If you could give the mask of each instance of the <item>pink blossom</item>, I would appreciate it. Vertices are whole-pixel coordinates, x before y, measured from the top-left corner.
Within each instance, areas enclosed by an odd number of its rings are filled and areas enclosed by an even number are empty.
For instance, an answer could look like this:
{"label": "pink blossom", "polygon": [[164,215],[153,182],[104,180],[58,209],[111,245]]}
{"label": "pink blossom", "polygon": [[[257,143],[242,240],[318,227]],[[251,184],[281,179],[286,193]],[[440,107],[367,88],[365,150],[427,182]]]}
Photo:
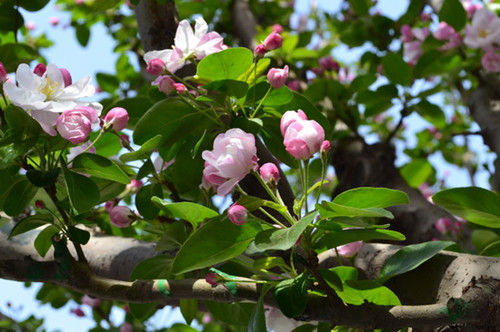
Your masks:
{"label": "pink blossom", "polygon": [[78,317],[84,317],[85,315],[85,314],[82,309],[78,307],[73,309],[72,309],[69,311]]}
{"label": "pink blossom", "polygon": [[325,70],[321,67],[313,67],[312,69],[311,67],[311,71],[317,76],[315,77],[320,77],[324,75]]}
{"label": "pink blossom", "polygon": [[8,77],[7,72],[2,62],[0,62],[0,83],[2,83],[8,80]]}
{"label": "pink blossom", "polygon": [[464,43],[471,48],[481,48],[488,52],[495,44],[500,44],[500,18],[494,13],[485,8],[481,8],[475,12],[472,21],[472,25],[466,25]]}
{"label": "pink blossom", "polygon": [[227,195],[233,190],[237,183],[241,180],[252,170],[256,170],[258,166],[257,161],[256,149],[254,136],[238,128],[233,128],[217,136],[214,141],[213,150],[209,151],[203,151],[202,157],[205,161],[205,167],[203,171],[203,177],[202,186],[207,189],[211,187],[216,188],[219,195]]}
{"label": "pink blossom", "polygon": [[423,12],[422,11],[420,18],[423,22],[426,22],[430,20],[431,19],[431,15],[429,13]]}
{"label": "pink blossom", "polygon": [[272,27],[272,31],[277,33],[279,34],[283,33],[284,29],[283,28],[280,24],[274,24]]}
{"label": "pink blossom", "polygon": [[59,68],[60,71],[62,75],[65,87],[66,87],[72,84],[72,79],[71,75],[67,69],[63,68]]}
{"label": "pink blossom", "polygon": [[462,2],[463,6],[469,17],[473,17],[476,11],[482,8],[482,4],[475,4],[471,2],[473,1],[467,0]]}
{"label": "pink blossom", "polygon": [[56,26],[58,25],[60,21],[59,17],[54,16],[49,18],[49,22],[52,26]]}
{"label": "pink blossom", "polygon": [[181,94],[187,92],[187,88],[184,84],[180,83],[175,83],[174,86],[176,91]]}
{"label": "pink blossom", "polygon": [[434,224],[434,226],[440,233],[445,234],[452,228],[454,222],[453,221],[451,218],[439,218]]}
{"label": "pink blossom", "polygon": [[282,38],[280,34],[274,31],[269,35],[268,35],[262,44],[265,46],[266,50],[270,51],[281,47],[282,45]]}
{"label": "pink blossom", "polygon": [[40,63],[38,64],[37,64],[33,71],[35,74],[41,77],[45,74],[46,70],[46,66],[44,64]]}
{"label": "pink blossom", "polygon": [[420,41],[414,41],[412,42],[404,43],[403,48],[403,53],[404,55],[407,59],[410,64],[415,65],[422,54],[423,53],[422,48],[422,42]]}
{"label": "pink blossom", "polygon": [[423,27],[425,28],[413,28],[412,31],[413,36],[418,40],[423,41],[427,38],[430,33],[430,31],[428,27]]}
{"label": "pink blossom", "polygon": [[330,56],[326,56],[319,59],[319,63],[322,69],[327,70],[329,70],[338,71],[340,67],[338,63]]}
{"label": "pink blossom", "polygon": [[296,91],[300,91],[301,89],[301,81],[299,80],[293,80],[289,82],[288,81],[287,85],[290,90]]}
{"label": "pink blossom", "polygon": [[282,136],[284,136],[288,127],[294,122],[300,120],[308,120],[307,115],[300,109],[296,111],[286,111],[282,116],[280,123],[280,129]]}
{"label": "pink blossom", "polygon": [[162,74],[165,69],[165,62],[160,59],[156,58],[153,59],[149,61],[147,66],[146,71],[152,75],[153,75],[157,76]]}
{"label": "pink blossom", "polygon": [[338,77],[339,82],[344,83],[350,83],[356,76],[355,74],[350,71],[346,68],[342,68],[339,70]]}
{"label": "pink blossom", "polygon": [[82,304],[87,305],[92,308],[94,308],[98,307],[101,303],[101,299],[92,297],[87,295],[84,295],[81,300]]}
{"label": "pink blossom", "polygon": [[63,138],[75,144],[84,142],[88,137],[91,131],[92,123],[96,121],[97,117],[97,111],[91,107],[79,106],[72,110],[64,111],[57,119],[56,124],[57,130]]}
{"label": "pink blossom", "polygon": [[143,186],[143,182],[140,180],[132,179],[131,182],[125,187],[129,190],[135,192],[138,190]]}
{"label": "pink blossom", "polygon": [[280,175],[278,167],[273,163],[269,162],[262,165],[259,170],[260,175],[264,182],[268,183],[272,183],[276,184],[279,180],[280,179]]}
{"label": "pink blossom", "polygon": [[158,77],[152,82],[153,87],[154,86],[158,86],[158,89],[162,92],[168,95],[169,94],[174,91],[176,91],[175,86],[175,82],[170,76],[166,75],[163,75]]}
{"label": "pink blossom", "polygon": [[202,323],[204,324],[208,324],[212,322],[213,320],[213,318],[211,314],[207,313],[205,313],[204,315],[203,313],[202,319]]}
{"label": "pink blossom", "polygon": [[329,151],[331,147],[331,145],[330,141],[326,140],[322,142],[320,148],[320,153],[323,154],[327,154]]}
{"label": "pink blossom", "polygon": [[267,52],[267,50],[265,46],[266,45],[260,44],[256,46],[254,50],[255,55],[260,56],[264,56]]}
{"label": "pink blossom", "polygon": [[487,51],[483,56],[481,62],[484,69],[490,72],[500,72],[500,54],[496,52],[492,51]]}
{"label": "pink blossom", "polygon": [[320,150],[321,145],[324,140],[324,130],[315,120],[298,120],[290,124],[286,130],[284,137],[284,144],[287,151],[293,156],[298,159],[307,159]]}
{"label": "pink blossom", "polygon": [[117,132],[122,130],[125,129],[128,123],[129,117],[128,113],[124,108],[118,107],[114,107],[103,117],[104,125],[113,128],[111,129]]}
{"label": "pink blossom", "polygon": [[401,41],[404,43],[412,41],[414,36],[411,28],[409,25],[406,24],[401,27]]}
{"label": "pink blossom", "polygon": [[36,23],[32,22],[33,21],[29,21],[27,22],[26,22],[25,26],[28,31],[32,31],[36,29]]}
{"label": "pink blossom", "polygon": [[105,210],[109,213],[111,210],[116,204],[117,203],[113,200],[114,201],[106,201],[105,205],[104,206]]}
{"label": "pink blossom", "polygon": [[358,252],[361,247],[363,243],[362,241],[355,241],[357,242],[353,242],[337,247],[337,250],[340,256],[348,257],[352,257],[353,256]]}
{"label": "pink blossom", "polygon": [[436,30],[433,34],[434,37],[438,40],[448,40],[448,43],[442,46],[440,50],[445,51],[458,46],[461,44],[461,37],[454,29],[454,28],[449,25],[445,22],[441,22]]}
{"label": "pink blossom", "polygon": [[219,279],[219,275],[215,273],[211,272],[208,272],[205,277],[205,281],[209,284],[214,287],[217,286]]}
{"label": "pink blossom", "polygon": [[243,206],[237,203],[234,203],[228,208],[227,213],[229,219],[233,224],[237,225],[241,225],[247,222],[248,218],[248,210]]}
{"label": "pink blossom", "polygon": [[128,207],[124,206],[114,206],[109,212],[110,220],[113,225],[120,228],[124,228],[130,226],[131,223],[133,219],[133,214],[132,212]]}
{"label": "pink blossom", "polygon": [[268,81],[273,88],[277,89],[282,87],[285,83],[288,77],[288,74],[289,68],[286,64],[283,69],[277,68],[272,68],[268,71],[267,78]]}
{"label": "pink blossom", "polygon": [[133,332],[133,327],[130,323],[126,322],[125,322],[121,325],[120,330],[120,332]]}

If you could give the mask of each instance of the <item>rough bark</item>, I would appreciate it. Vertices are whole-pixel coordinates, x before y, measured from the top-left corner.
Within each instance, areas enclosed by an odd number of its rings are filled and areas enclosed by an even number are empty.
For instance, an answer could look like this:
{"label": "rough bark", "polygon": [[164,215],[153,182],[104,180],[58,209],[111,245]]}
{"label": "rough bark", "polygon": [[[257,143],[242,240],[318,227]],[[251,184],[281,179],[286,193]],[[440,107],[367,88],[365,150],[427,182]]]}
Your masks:
{"label": "rough bark", "polygon": [[400,174],[394,164],[395,158],[394,148],[390,144],[382,143],[369,145],[358,139],[351,139],[338,142],[335,146],[332,153],[332,163],[335,169],[339,182],[333,194],[335,196],[346,190],[362,186],[385,187],[405,191],[409,197],[409,204],[390,208],[395,217],[392,221],[392,229],[397,230],[406,235],[408,243],[415,243],[427,241],[434,237],[439,237],[439,232],[432,226],[436,220],[443,217],[454,218],[450,214],[430,202],[416,189],[410,187]]}
{"label": "rough bark", "polygon": [[178,22],[177,13],[174,2],[170,2],[160,3],[155,0],[141,0],[135,9],[136,18],[138,23],[138,28],[144,50],[146,51],[165,49],[169,49],[173,43]]}
{"label": "rough bark", "polygon": [[232,20],[234,23],[234,32],[240,40],[240,45],[249,48],[253,48],[254,44],[255,44],[254,37],[256,33],[256,20],[251,10],[249,5],[248,0],[236,0],[233,2],[232,13]]}

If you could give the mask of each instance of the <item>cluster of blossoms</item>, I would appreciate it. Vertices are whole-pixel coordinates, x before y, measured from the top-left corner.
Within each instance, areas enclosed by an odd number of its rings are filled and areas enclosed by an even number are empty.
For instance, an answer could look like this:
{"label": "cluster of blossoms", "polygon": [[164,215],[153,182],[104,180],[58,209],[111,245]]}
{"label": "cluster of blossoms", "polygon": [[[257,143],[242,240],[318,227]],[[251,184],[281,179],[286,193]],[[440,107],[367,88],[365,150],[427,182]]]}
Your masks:
{"label": "cluster of blossoms", "polygon": [[464,224],[464,220],[459,218],[458,217],[456,222],[450,218],[444,217],[446,218],[441,218],[437,220],[434,224],[434,227],[442,234],[447,234],[451,233],[453,236],[457,237],[459,234]]}
{"label": "cluster of blossoms", "polygon": [[47,134],[55,137],[58,133],[65,139],[74,144],[78,144],[87,140],[93,127],[101,123],[104,129],[120,131],[126,127],[128,122],[128,114],[126,110],[118,107],[112,109],[99,121],[102,106],[98,103],[80,101],[81,98],[94,96],[95,89],[90,83],[90,77],[84,78],[73,84],[69,71],[52,64],[46,65],[38,64],[32,72],[28,64],[19,64],[16,73],[17,84],[7,78],[3,65],[0,66],[0,79],[3,83],[3,91],[13,104],[28,112],[40,125]]}
{"label": "cluster of blossoms", "polygon": [[[440,22],[437,28],[432,34],[435,39],[446,42],[439,50],[443,52],[458,47],[463,43],[470,48],[481,49],[484,51],[481,62],[484,69],[491,72],[500,72],[500,18],[493,12],[477,4],[464,3],[465,9],[473,21],[465,27],[465,33],[462,42],[462,36],[452,27],[444,22]],[[406,24],[401,27],[401,41],[403,44],[403,52],[405,57],[410,64],[415,65],[423,53],[422,45],[426,38],[430,35],[430,31],[429,27],[417,28],[412,28]]]}

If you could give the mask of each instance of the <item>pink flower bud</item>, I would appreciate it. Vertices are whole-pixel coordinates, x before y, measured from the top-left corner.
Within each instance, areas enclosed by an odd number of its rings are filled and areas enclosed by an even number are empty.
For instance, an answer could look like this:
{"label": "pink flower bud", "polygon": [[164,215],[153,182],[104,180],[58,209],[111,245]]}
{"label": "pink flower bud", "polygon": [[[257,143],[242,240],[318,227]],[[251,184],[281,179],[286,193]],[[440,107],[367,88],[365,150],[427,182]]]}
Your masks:
{"label": "pink flower bud", "polygon": [[297,92],[301,90],[301,81],[299,80],[293,80],[289,82],[288,81],[287,85],[290,90],[297,91]]}
{"label": "pink flower bud", "polygon": [[440,218],[434,223],[434,227],[441,233],[444,234],[451,230],[453,226],[453,220],[450,218]]}
{"label": "pink flower bud", "polygon": [[272,31],[279,34],[283,33],[284,29],[283,28],[280,24],[276,24],[272,26]]}
{"label": "pink flower bud", "polygon": [[348,257],[352,257],[353,256],[358,252],[361,247],[363,243],[362,241],[355,241],[357,242],[353,242],[337,247],[337,250],[340,256]]}
{"label": "pink flower bud", "polygon": [[101,300],[99,298],[95,298],[87,295],[84,295],[81,300],[82,304],[87,305],[92,308],[96,308],[97,307],[101,304]]}
{"label": "pink flower bud", "polygon": [[500,72],[500,53],[497,53],[493,51],[487,51],[483,56],[481,60],[482,65],[484,69],[490,72]]}
{"label": "pink flower bud", "polygon": [[266,45],[260,44],[256,46],[254,50],[255,55],[260,56],[264,56],[266,54],[267,50],[265,46]]}
{"label": "pink flower bud", "polygon": [[143,182],[140,180],[132,179],[131,182],[125,187],[129,190],[135,192],[138,190],[143,186]]}
{"label": "pink flower bud", "polygon": [[64,68],[59,68],[60,71],[63,77],[64,82],[65,86],[66,87],[72,84],[72,78],[68,70]]}
{"label": "pink flower bud", "polygon": [[85,313],[80,309],[82,308],[74,308],[69,311],[78,317],[84,317],[85,315]]}
{"label": "pink flower bud", "polygon": [[54,16],[49,18],[49,23],[53,26],[57,26],[59,24],[60,20],[58,17]]}
{"label": "pink flower bud", "polygon": [[36,29],[36,23],[32,22],[33,21],[29,21],[27,22],[26,22],[25,26],[28,31],[32,31]]}
{"label": "pink flower bud", "polygon": [[323,68],[319,67],[313,67],[315,68],[311,68],[311,71],[318,77],[320,77],[324,75],[325,70]]}
{"label": "pink flower bud", "polygon": [[413,33],[411,27],[408,25],[406,24],[401,27],[401,41],[405,43],[408,42],[412,41],[413,37]]}
{"label": "pink flower bud", "polygon": [[423,22],[426,22],[430,20],[431,19],[431,15],[428,13],[422,12],[420,18]]}
{"label": "pink flower bud", "polygon": [[323,155],[327,154],[329,151],[331,147],[331,145],[330,141],[326,140],[322,142],[320,148],[320,153]]}
{"label": "pink flower bud", "polygon": [[149,74],[157,76],[162,74],[165,68],[165,64],[161,59],[155,58],[148,62],[148,65],[146,69]]}
{"label": "pink flower bud", "polygon": [[203,313],[202,319],[202,323],[204,324],[208,324],[212,322],[213,320],[213,318],[211,314],[207,313],[205,313],[204,315]]}
{"label": "pink flower bud", "polygon": [[39,200],[36,200],[35,203],[35,207],[38,209],[44,209],[45,207],[45,203],[44,205],[43,201]]}
{"label": "pink flower bud", "polygon": [[276,49],[281,47],[282,45],[282,38],[280,34],[273,31],[270,35],[267,36],[263,43],[263,44],[268,51]]}
{"label": "pink flower bud", "polygon": [[56,128],[60,135],[65,139],[75,144],[84,142],[88,137],[91,131],[92,124],[97,118],[97,114],[96,110],[90,107],[80,106],[72,110],[64,111],[58,118],[56,122]]}
{"label": "pink flower bud", "polygon": [[105,126],[111,126],[112,130],[116,131],[117,132],[122,130],[126,128],[129,118],[128,112],[123,108],[119,107],[114,107],[105,115],[103,120]]}
{"label": "pink flower bud", "polygon": [[130,226],[134,216],[132,212],[128,207],[124,206],[114,206],[109,212],[110,220],[113,225],[120,228],[126,228],[126,227]]}
{"label": "pink flower bud", "polygon": [[133,332],[133,327],[130,323],[126,322],[124,322],[120,328],[120,332]]}
{"label": "pink flower bud", "polygon": [[423,27],[425,28],[413,28],[412,31],[414,37],[418,40],[423,41],[427,38],[430,33],[430,31],[428,27]]}
{"label": "pink flower bud", "polygon": [[156,78],[152,85],[156,85],[160,91],[167,95],[176,90],[175,86],[175,82],[170,76],[166,75],[163,75]]}
{"label": "pink flower bud", "polygon": [[449,39],[456,33],[453,27],[449,25],[445,22],[440,22],[439,26],[433,34],[434,37],[438,40],[447,40]]}
{"label": "pink flower bud", "polygon": [[297,159],[307,159],[319,151],[324,139],[324,130],[315,120],[298,120],[291,123],[286,130],[284,137],[284,144],[286,149],[291,155]]}
{"label": "pink flower bud", "polygon": [[207,273],[207,274],[205,278],[205,281],[212,286],[217,286],[219,278],[219,275],[215,273],[211,272]]}
{"label": "pink flower bud", "polygon": [[248,210],[243,206],[237,203],[235,203],[229,207],[227,212],[229,220],[234,224],[237,225],[241,225],[245,223],[247,221],[248,217]]}
{"label": "pink flower bud", "polygon": [[109,213],[111,210],[116,204],[116,202],[114,201],[106,201],[105,205],[104,206],[106,210]]}
{"label": "pink flower bud", "polygon": [[276,184],[279,180],[280,179],[280,175],[278,167],[273,163],[269,162],[262,165],[259,170],[260,175],[264,182],[268,183],[272,183]]}
{"label": "pink flower bud", "polygon": [[338,71],[340,67],[338,63],[330,56],[326,56],[319,59],[319,63],[322,69],[329,71],[333,70],[334,71]]}
{"label": "pink flower bud", "polygon": [[127,134],[123,134],[121,135],[120,136],[120,141],[121,145],[125,147],[130,145],[130,139],[128,135]]}
{"label": "pink flower bud", "polygon": [[0,83],[6,82],[8,79],[7,72],[2,62],[0,62]]}
{"label": "pink flower bud", "polygon": [[273,88],[277,89],[282,87],[285,83],[288,77],[288,73],[289,69],[287,65],[282,69],[278,68],[272,68],[268,71],[267,78],[268,82],[270,83]]}
{"label": "pink flower bud", "polygon": [[46,71],[46,66],[44,64],[40,63],[35,67],[33,72],[37,75],[41,77]]}
{"label": "pink flower bud", "polygon": [[174,84],[175,90],[178,92],[176,93],[182,94],[188,91],[185,85],[181,83],[176,83]]}
{"label": "pink flower bud", "polygon": [[282,116],[280,123],[280,130],[282,135],[284,136],[288,127],[294,122],[300,120],[308,120],[307,115],[300,109],[297,111],[286,111]]}

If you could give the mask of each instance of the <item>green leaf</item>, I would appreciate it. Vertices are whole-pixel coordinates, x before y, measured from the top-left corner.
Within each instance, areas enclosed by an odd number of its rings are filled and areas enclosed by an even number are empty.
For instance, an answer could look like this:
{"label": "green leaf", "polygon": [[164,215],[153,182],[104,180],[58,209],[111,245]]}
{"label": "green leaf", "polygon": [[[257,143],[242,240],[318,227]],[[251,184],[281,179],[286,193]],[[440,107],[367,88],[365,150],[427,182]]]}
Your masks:
{"label": "green leaf", "polygon": [[146,141],[139,149],[132,152],[126,153],[121,155],[120,158],[121,161],[126,162],[136,160],[145,159],[149,158],[151,154],[159,145],[162,139],[162,135],[157,135],[152,138]]}
{"label": "green leaf", "polygon": [[257,270],[261,270],[262,269],[267,270],[276,267],[282,266],[286,267],[287,265],[283,258],[279,257],[262,257],[264,258],[256,259],[253,263],[253,268]]}
{"label": "green leaf", "polygon": [[92,5],[97,11],[104,11],[108,9],[110,9],[116,6],[120,3],[121,0],[96,0],[98,1],[94,1]]}
{"label": "green leaf", "polygon": [[29,11],[33,12],[38,11],[45,7],[49,1],[50,0],[21,0],[19,4],[20,6],[28,11]]}
{"label": "green leaf", "polygon": [[211,81],[226,80],[228,79],[237,80],[240,75],[246,72],[246,70],[253,64],[253,53],[247,48],[238,47],[236,48],[230,48],[207,56],[201,60],[197,67],[197,77]]}
{"label": "green leaf", "polygon": [[59,231],[55,226],[51,225],[42,230],[36,237],[34,242],[34,246],[37,251],[41,257],[45,257],[46,254],[52,245],[52,240],[53,236],[57,234]]}
{"label": "green leaf", "polygon": [[500,240],[496,240],[485,247],[480,253],[480,255],[485,256],[500,257]]}
{"label": "green leaf", "polygon": [[259,198],[254,196],[246,195],[242,194],[238,200],[237,202],[251,212],[256,210],[260,208],[261,207],[268,207],[280,212],[285,213],[288,209],[284,206],[275,202]]}
{"label": "green leaf", "polygon": [[9,238],[13,237],[15,236],[32,230],[47,224],[52,223],[53,219],[52,215],[48,214],[38,214],[26,218],[17,223],[16,224],[11,231]]}
{"label": "green leaf", "polygon": [[428,100],[424,99],[417,104],[415,106],[417,113],[430,123],[439,128],[443,128],[446,124],[446,119],[444,113],[440,107],[427,101]]}
{"label": "green leaf", "polygon": [[22,44],[8,43],[0,46],[0,53],[2,56],[2,61],[8,73],[16,71],[18,65],[22,63],[28,63],[38,57],[38,53],[35,49],[28,45]]}
{"label": "green leaf", "polygon": [[130,183],[130,180],[127,174],[117,165],[111,160],[105,157],[101,156],[97,154],[87,153],[82,153],[77,156],[72,162],[72,170],[78,172],[87,174],[101,178],[115,181],[124,184]]}
{"label": "green leaf", "polygon": [[195,299],[181,299],[179,303],[179,305],[182,315],[184,318],[187,324],[191,324],[191,323],[196,316],[196,315],[198,311],[198,301]]}
{"label": "green leaf", "polygon": [[442,207],[451,213],[460,217],[470,222],[483,226],[493,228],[500,228],[500,195],[491,191],[477,187],[463,187],[444,190],[435,194],[432,198],[434,203]]}
{"label": "green leaf", "polygon": [[433,168],[431,164],[425,159],[415,159],[410,162],[406,164],[400,169],[400,173],[406,181],[411,187],[416,188],[426,181],[433,173]]}
{"label": "green leaf", "polygon": [[357,208],[346,206],[341,205],[333,202],[329,202],[323,201],[322,203],[316,206],[322,218],[348,217],[383,217],[393,219],[393,215],[388,211],[384,209],[380,208]]}
{"label": "green leaf", "polygon": [[171,203],[164,200],[158,197],[153,197],[152,201],[170,216],[176,218],[190,222],[193,226],[194,229],[196,229],[198,225],[205,220],[219,216],[218,212],[199,204],[188,202],[183,202]]}
{"label": "green leaf", "polygon": [[267,98],[261,103],[265,106],[279,106],[285,104],[290,103],[294,97],[294,96],[291,90],[286,86],[286,85],[278,89],[272,89]]}
{"label": "green leaf", "polygon": [[301,274],[293,279],[287,279],[280,282],[276,285],[274,292],[274,296],[278,304],[280,309],[284,315],[290,318],[296,317],[303,313],[307,305],[307,290],[309,285],[309,281],[307,275]]}
{"label": "green leaf", "polygon": [[409,200],[408,195],[402,191],[384,188],[372,187],[360,187],[345,191],[335,197],[333,201],[334,203],[346,206],[360,208],[383,208],[397,205],[408,204]]}
{"label": "green leaf", "polygon": [[[79,43],[82,47],[86,47],[88,44],[90,37],[90,29],[84,24],[80,24],[75,27],[75,30],[76,38]],[[107,91],[109,90],[105,90],[103,87],[103,90]],[[101,74],[96,74],[99,75]]]}
{"label": "green leaf", "polygon": [[68,230],[69,232],[70,239],[75,242],[83,245],[87,244],[90,238],[90,234],[88,231],[80,229],[74,226],[70,226]]}
{"label": "green leaf", "polygon": [[157,183],[141,187],[137,193],[135,198],[135,202],[138,212],[146,219],[152,219],[156,218],[159,212],[159,208],[157,206],[152,200],[153,197],[158,196],[155,198],[163,197],[163,193],[161,185]]}
{"label": "green leaf", "polygon": [[46,172],[44,172],[34,169],[30,169],[26,172],[26,176],[30,182],[34,185],[38,187],[46,187],[51,185],[55,183],[60,172],[60,168],[56,168]]}
{"label": "green leaf", "polygon": [[207,90],[217,91],[221,93],[229,96],[233,96],[237,98],[241,98],[245,96],[248,89],[248,83],[236,80],[231,80],[227,79],[229,80],[224,80],[214,81],[210,83],[203,86]]}
{"label": "green leaf", "polygon": [[439,20],[447,23],[451,26],[457,31],[460,31],[466,25],[467,15],[464,8],[462,4],[459,0],[445,0],[443,3],[441,8],[439,12]]}
{"label": "green leaf", "polygon": [[411,81],[412,77],[412,69],[410,65],[404,61],[401,55],[394,53],[388,53],[382,60],[383,69],[385,74],[390,81],[397,84],[405,85],[409,85]]}
{"label": "green leaf", "polygon": [[385,262],[381,270],[378,278],[384,280],[396,275],[403,274],[416,268],[447,247],[455,243],[451,241],[432,241],[406,246],[400,249]]}
{"label": "green leaf", "polygon": [[142,279],[144,280],[157,279],[163,278],[167,276],[166,272],[169,271],[171,265],[172,259],[169,255],[158,255],[144,260],[143,260],[135,266],[130,276],[130,281]]}
{"label": "green leaf", "polygon": [[79,174],[74,172],[67,169],[63,169],[64,178],[65,180],[66,188],[68,192],[69,199],[73,207],[80,213],[84,212],[89,210],[99,203],[100,194],[97,185],[90,179],[85,176]]}
{"label": "green leaf", "polygon": [[373,4],[373,2],[369,0],[348,0],[349,3],[356,14],[361,16],[364,15],[368,14],[369,9]]}
{"label": "green leaf", "polygon": [[319,239],[315,246],[317,248],[324,249],[324,250],[337,247],[346,244],[353,242],[359,241],[384,240],[399,241],[403,241],[406,239],[404,235],[396,231],[389,230],[383,229],[350,229],[348,230],[344,230],[337,232],[329,232]]}
{"label": "green leaf", "polygon": [[[1,5],[0,6],[0,31],[16,31],[23,26],[24,20],[22,16],[17,9],[6,3]],[[2,56],[3,58],[3,53]]]}
{"label": "green leaf", "polygon": [[243,326],[247,326],[251,316],[255,309],[256,303],[242,303],[236,302],[232,303],[228,303],[205,301],[204,303],[214,318],[230,325]]}
{"label": "green leaf", "polygon": [[250,318],[249,323],[247,328],[247,332],[265,332],[267,331],[266,326],[266,321],[264,311],[264,304],[263,306],[265,292],[259,297],[259,299],[255,308]]}
{"label": "green leaf", "polygon": [[114,93],[119,87],[120,82],[119,82],[118,78],[114,75],[105,73],[97,73],[96,76],[96,80],[102,90],[110,93]]}
{"label": "green leaf", "polygon": [[297,241],[303,232],[307,227],[314,219],[316,214],[312,213],[304,217],[295,224],[288,228],[280,229],[273,229],[265,230],[256,235],[255,242],[255,246],[258,250],[262,251],[271,250],[286,250],[294,246]]}
{"label": "green leaf", "polygon": [[10,216],[14,216],[18,215],[24,211],[38,190],[38,188],[34,186],[29,182],[27,178],[23,178],[18,181],[12,184],[12,185],[4,197],[3,204],[3,210],[6,214]]}
{"label": "green leaf", "polygon": [[133,314],[131,315],[140,321],[144,321],[155,313],[157,309],[158,302],[155,302],[151,303],[129,303],[128,305],[130,309],[130,313]]}
{"label": "green leaf", "polygon": [[177,142],[199,129],[208,129],[211,125],[207,123],[208,119],[202,115],[202,113],[183,101],[175,98],[168,98],[155,104],[141,117],[137,123],[133,136],[135,144],[142,144],[158,135],[162,135],[162,144],[171,145]]}
{"label": "green leaf", "polygon": [[184,243],[174,259],[172,266],[172,273],[177,274],[185,273],[190,271],[207,267],[230,259],[243,253],[249,244],[255,237],[262,228],[258,221],[251,219],[241,226],[233,225],[226,217],[222,217],[218,219],[212,220],[194,232]]}

